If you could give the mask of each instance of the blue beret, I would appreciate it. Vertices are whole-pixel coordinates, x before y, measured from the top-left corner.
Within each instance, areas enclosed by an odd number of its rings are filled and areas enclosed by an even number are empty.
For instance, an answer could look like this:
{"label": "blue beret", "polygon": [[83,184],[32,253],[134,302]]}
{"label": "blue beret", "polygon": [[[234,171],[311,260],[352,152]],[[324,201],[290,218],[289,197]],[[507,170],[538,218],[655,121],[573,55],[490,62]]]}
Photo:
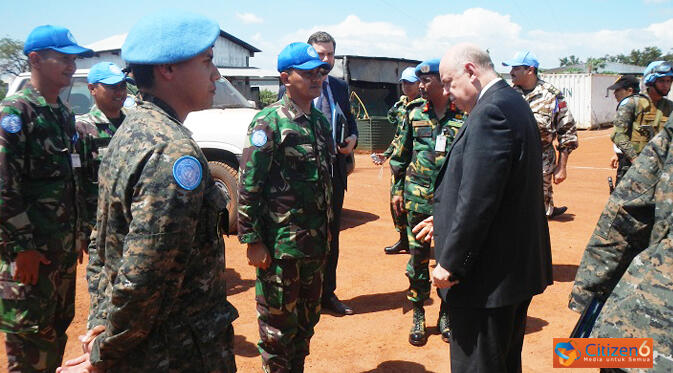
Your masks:
{"label": "blue beret", "polygon": [[183,11],[169,10],[143,17],[130,31],[122,47],[121,53],[122,59],[129,63],[154,65],[159,64],[183,62],[201,53],[213,45],[220,33],[219,25],[215,21],[198,14]]}
{"label": "blue beret", "polygon": [[320,67],[329,69],[330,65],[326,62],[322,61],[314,47],[307,43],[299,42],[295,42],[286,46],[278,55],[277,68],[279,72],[287,71],[288,69],[311,70]]}
{"label": "blue beret", "polygon": [[437,58],[433,59],[426,60],[417,65],[415,69],[415,76],[419,76],[423,74],[439,74],[439,69],[440,59]]}

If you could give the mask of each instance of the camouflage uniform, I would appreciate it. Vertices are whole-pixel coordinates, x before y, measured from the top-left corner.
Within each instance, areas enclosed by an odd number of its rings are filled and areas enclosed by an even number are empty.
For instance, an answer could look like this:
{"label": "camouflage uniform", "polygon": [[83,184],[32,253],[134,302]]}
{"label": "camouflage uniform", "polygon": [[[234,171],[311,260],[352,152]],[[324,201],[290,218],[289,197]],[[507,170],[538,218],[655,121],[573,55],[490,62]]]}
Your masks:
{"label": "camouflage uniform", "polygon": [[329,249],[328,228],[333,218],[332,205],[331,167],[335,151],[329,123],[319,110],[312,106],[310,113],[305,113],[285,94],[281,100],[259,112],[250,125],[239,172],[238,235],[241,243],[262,242],[270,251],[272,258],[270,267],[265,270],[257,269],[256,297],[260,338],[258,345],[266,372],[301,371],[305,357],[309,352],[309,343],[320,316],[324,262]]}
{"label": "camouflage uniform", "polygon": [[[526,94],[519,86],[513,87],[521,93],[529,104],[539,127],[542,144],[542,156],[543,164],[542,168],[544,199],[547,216],[550,216],[554,208],[552,182],[552,178],[556,163],[556,149],[560,152],[564,151],[568,154],[578,147],[578,139],[576,125],[562,93],[549,83],[539,79],[532,91]],[[557,139],[558,147],[554,149],[553,139]]]}
{"label": "camouflage uniform", "polygon": [[[388,112],[388,121],[396,128],[394,136],[388,148],[384,151],[383,156],[388,159],[393,154],[395,150],[401,146],[401,142],[403,131],[404,118],[408,112],[406,108],[410,101],[408,97],[402,94],[399,101],[393,105]],[[396,231],[401,232],[406,232],[406,216],[397,216],[391,204],[390,208],[391,214],[395,227]],[[390,195],[392,200],[394,187],[393,186],[395,181],[393,174],[391,172],[391,180]]]}
{"label": "camouflage uniform", "polygon": [[669,119],[663,130],[644,147],[641,154],[610,197],[585,251],[576,276],[570,299],[569,308],[580,313],[594,296],[606,302],[589,337],[598,338],[642,338],[649,337],[654,339],[654,372],[673,372],[673,260],[671,220],[673,216],[673,184],[669,181],[673,169],[673,120]]}
{"label": "camouflage uniform", "polygon": [[647,95],[643,94],[637,94],[629,96],[620,101],[614,123],[614,131],[611,138],[614,143],[623,153],[619,156],[619,166],[617,172],[616,183],[618,183],[649,140],[653,138],[661,129],[673,110],[673,102],[663,97],[655,106]]}
{"label": "camouflage uniform", "polygon": [[[463,123],[462,116],[455,108],[453,104],[449,104],[444,115],[441,119],[437,118],[431,102],[418,98],[407,105],[408,113],[404,120],[401,144],[391,158],[390,163],[395,179],[393,190],[395,196],[404,196],[408,224],[407,232],[411,256],[406,267],[406,272],[410,282],[407,298],[413,302],[421,302],[429,298],[430,290],[429,264],[430,252],[430,243],[418,241],[412,232],[412,228],[426,218],[432,215],[432,202],[436,178],[443,164],[445,157],[456,134]],[[436,151],[436,140],[439,135],[446,135],[446,145],[444,151]]]}
{"label": "camouflage uniform", "polygon": [[[78,228],[75,177],[71,156],[76,138],[74,113],[59,100],[57,105],[51,105],[30,85],[23,90],[3,100],[0,107],[0,227],[0,330],[6,332],[6,347],[10,372],[52,372],[60,365],[67,338],[66,331],[74,316],[75,276],[77,254],[75,244]],[[18,252],[36,250],[50,260],[51,264],[40,264],[38,282],[34,287],[13,280],[14,264]]]}
{"label": "camouflage uniform", "polygon": [[96,338],[90,356],[93,366],[114,372],[235,372],[232,322],[239,314],[227,300],[224,275],[225,265],[221,227],[226,225],[226,203],[211,177],[206,159],[186,128],[182,126],[172,108],[157,98],[144,94],[145,99],[128,116],[111,141],[99,171],[99,191],[97,223],[92,234],[96,260],[89,261],[88,274],[99,273],[97,288],[90,292],[92,306],[89,317],[89,327],[104,325],[106,330]]}
{"label": "camouflage uniform", "polygon": [[[82,159],[82,174],[80,180],[80,188],[85,200],[85,208],[82,214],[84,222],[84,232],[89,238],[96,221],[98,190],[98,169],[105,149],[110,140],[125,117],[125,110],[121,109],[121,116],[112,123],[95,104],[88,113],[76,117],[76,128],[79,139],[77,146]],[[89,287],[89,292],[97,291],[99,283],[98,279],[99,273],[93,273],[87,272],[87,283]],[[89,262],[98,261],[95,243],[89,246]],[[102,263],[93,263],[86,269],[95,270],[102,268]],[[90,301],[90,310],[98,306]],[[95,152],[91,147],[97,142]],[[93,326],[88,325],[88,330]]]}

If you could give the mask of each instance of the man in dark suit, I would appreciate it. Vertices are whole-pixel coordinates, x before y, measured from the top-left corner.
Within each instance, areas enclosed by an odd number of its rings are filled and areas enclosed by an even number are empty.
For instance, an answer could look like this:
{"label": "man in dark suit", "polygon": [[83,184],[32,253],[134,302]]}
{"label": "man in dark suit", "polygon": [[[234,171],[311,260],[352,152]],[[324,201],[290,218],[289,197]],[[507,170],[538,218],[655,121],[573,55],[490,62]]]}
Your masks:
{"label": "man in dark suit", "polygon": [[432,275],[433,281],[448,305],[452,335],[450,351],[452,372],[520,372],[527,310],[533,295],[540,294],[552,282],[551,251],[542,193],[540,135],[530,108],[520,95],[499,78],[487,53],[471,44],[460,44],[451,48],[441,61],[440,74],[445,89],[459,108],[469,113],[467,121],[457,135],[438,178],[434,204],[434,216],[419,224],[414,230],[429,241],[434,230],[436,265]]}
{"label": "man in dark suit", "polygon": [[[330,252],[326,260],[323,285],[322,308],[340,315],[349,315],[354,314],[352,308],[341,302],[335,294],[336,284],[336,271],[339,253],[339,243],[340,221],[345,191],[347,187],[347,168],[352,165],[353,160],[350,156],[356,146],[358,133],[356,121],[351,111],[349,97],[351,95],[346,81],[328,75],[323,83],[322,95],[314,100],[314,105],[325,115],[332,126],[332,132],[337,148],[337,152],[333,167],[332,177],[333,185],[333,208],[334,218],[331,228]],[[323,31],[318,31],[310,36],[307,43],[312,45],[322,60],[333,67],[334,62],[336,42],[331,35]],[[279,98],[284,94],[284,87],[280,87]]]}

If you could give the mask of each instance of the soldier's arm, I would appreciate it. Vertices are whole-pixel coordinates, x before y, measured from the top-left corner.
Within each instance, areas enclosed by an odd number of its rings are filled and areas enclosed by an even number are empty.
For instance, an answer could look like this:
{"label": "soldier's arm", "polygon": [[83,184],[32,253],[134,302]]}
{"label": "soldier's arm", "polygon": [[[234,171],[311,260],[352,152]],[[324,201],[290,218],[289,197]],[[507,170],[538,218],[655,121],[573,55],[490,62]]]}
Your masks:
{"label": "soldier's arm", "polygon": [[263,193],[273,159],[274,141],[274,130],[277,118],[273,112],[265,116],[262,111],[252,122],[249,129],[241,159],[239,172],[238,213],[238,238],[241,243],[250,243],[261,242],[263,235],[263,230],[261,220],[264,201]]}
{"label": "soldier's arm", "polygon": [[638,155],[632,145],[630,138],[631,127],[634,120],[635,120],[636,104],[636,100],[632,97],[631,97],[621,102],[617,110],[616,118],[614,122],[614,129],[611,138],[614,144],[633,162]]}
{"label": "soldier's arm", "polygon": [[107,319],[104,332],[96,338],[90,356],[91,362],[97,367],[107,368],[115,365],[115,362],[128,356],[128,351],[143,342],[158,320],[166,317],[163,313],[171,308],[166,306],[174,302],[182,284],[186,263],[192,260],[203,260],[203,258],[194,258],[195,253],[192,246],[203,199],[205,184],[202,176],[206,171],[207,163],[201,163],[192,141],[183,140],[150,150],[143,164],[137,165],[138,173],[132,178],[137,180],[128,195],[131,199],[129,231],[124,239],[122,256],[114,284],[106,302]]}
{"label": "soldier's arm", "polygon": [[0,239],[4,244],[0,245],[0,252],[12,258],[18,253],[36,249],[33,239],[33,226],[27,214],[27,206],[21,186],[24,175],[27,125],[28,116],[23,113],[29,108],[23,108],[19,103],[12,105],[0,105],[0,123],[4,123],[0,128]]}
{"label": "soldier's arm", "polygon": [[568,154],[578,147],[578,140],[576,123],[572,115],[568,109],[567,103],[562,94],[558,94],[555,101],[556,109],[556,114],[555,123],[558,125],[556,129],[558,142],[558,151],[567,153]]}
{"label": "soldier's arm", "polygon": [[671,129],[667,127],[656,136],[643,150],[644,156],[638,157],[630,170],[611,195],[583,255],[570,296],[569,308],[581,313],[595,295],[603,301],[609,296],[635,256],[649,246],[649,239],[654,225],[655,195],[665,162],[669,159],[670,133]]}
{"label": "soldier's arm", "polygon": [[86,270],[86,276],[90,301],[89,313],[87,321],[87,331],[98,325],[105,325],[106,315],[106,299],[103,291],[106,287],[108,282],[106,277],[101,275],[104,265],[103,260],[99,257],[99,253],[96,246],[96,239],[97,231],[94,226],[88,250],[88,262]]}
{"label": "soldier's arm", "polygon": [[395,129],[395,133],[391,142],[388,148],[382,153],[383,157],[388,158],[392,155],[396,147],[396,143],[400,140],[398,139],[400,132],[397,114],[398,108],[396,103],[394,106],[389,109],[387,116],[389,122]]}
{"label": "soldier's arm", "polygon": [[402,196],[404,191],[404,182],[407,168],[411,160],[413,148],[413,130],[408,111],[404,117],[402,126],[400,130],[401,133],[398,145],[392,154],[389,163],[394,177],[394,181],[392,189],[393,195]]}

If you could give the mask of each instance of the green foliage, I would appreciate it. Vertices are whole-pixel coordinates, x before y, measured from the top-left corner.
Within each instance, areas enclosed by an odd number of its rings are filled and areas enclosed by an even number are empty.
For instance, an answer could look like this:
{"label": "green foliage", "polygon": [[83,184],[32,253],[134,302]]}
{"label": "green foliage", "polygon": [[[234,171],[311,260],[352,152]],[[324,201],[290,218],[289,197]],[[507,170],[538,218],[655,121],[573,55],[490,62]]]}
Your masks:
{"label": "green foliage", "polygon": [[560,66],[567,66],[585,63],[591,66],[591,72],[595,72],[600,68],[604,68],[607,62],[616,62],[646,67],[652,61],[662,60],[673,61],[673,50],[667,54],[663,54],[662,50],[655,46],[650,46],[642,49],[633,49],[630,53],[626,54],[610,55],[606,54],[605,56],[596,58],[592,57],[588,57],[585,62],[581,61],[578,57],[572,55],[565,57],[559,59]]}
{"label": "green foliage", "polygon": [[260,100],[262,107],[265,107],[277,101],[276,98],[277,98],[277,94],[271,91],[266,89],[262,89],[260,92]]}
{"label": "green foliage", "polygon": [[28,71],[28,67],[29,67],[27,58],[23,53],[23,42],[6,37],[1,39],[0,40],[0,75],[11,75],[16,76],[25,71]]}
{"label": "green foliage", "polygon": [[0,99],[2,99],[6,96],[7,92],[8,86],[5,82],[0,81]]}

